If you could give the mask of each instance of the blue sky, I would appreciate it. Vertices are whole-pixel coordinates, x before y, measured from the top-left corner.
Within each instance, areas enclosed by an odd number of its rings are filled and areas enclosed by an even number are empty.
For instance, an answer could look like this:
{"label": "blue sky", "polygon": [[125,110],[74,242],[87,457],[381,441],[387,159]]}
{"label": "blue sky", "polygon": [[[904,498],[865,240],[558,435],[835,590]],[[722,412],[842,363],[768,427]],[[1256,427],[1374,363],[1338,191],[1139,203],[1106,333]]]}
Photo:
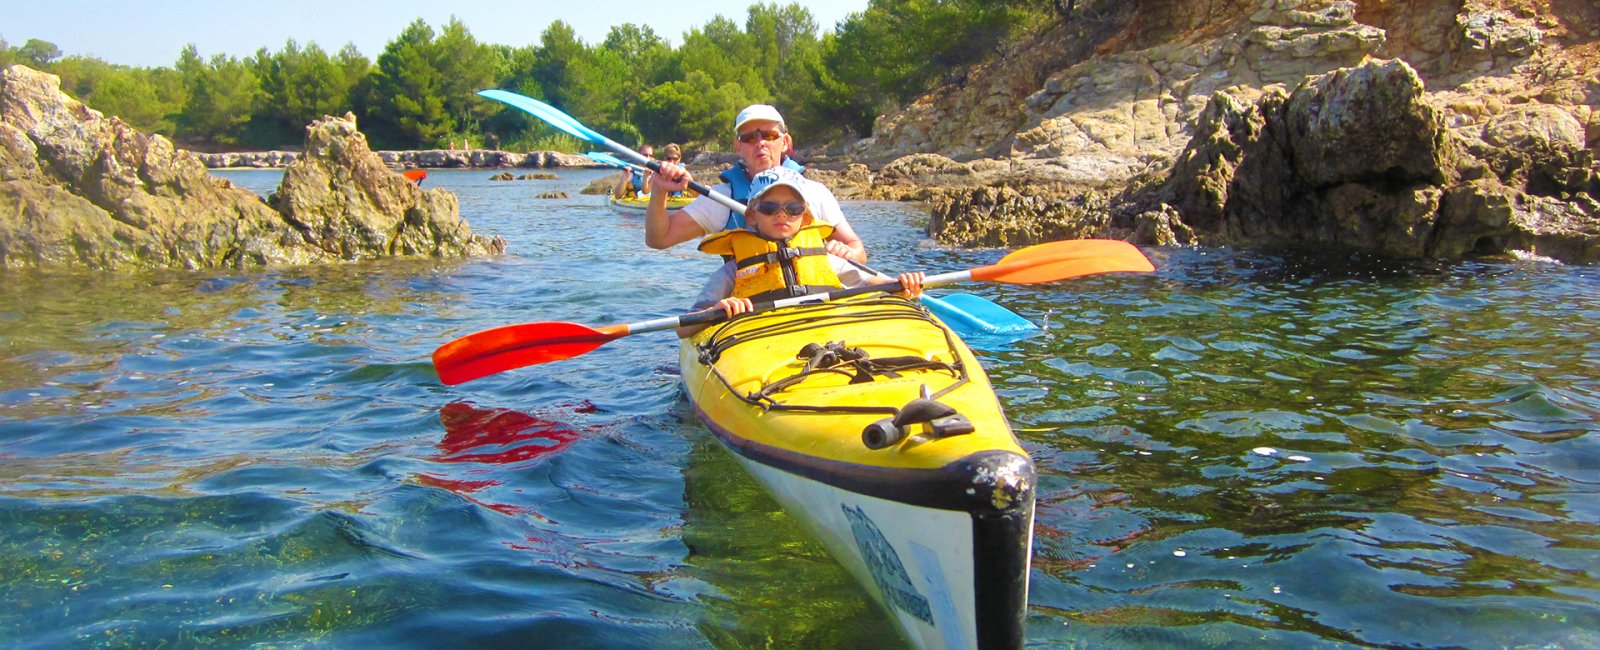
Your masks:
{"label": "blue sky", "polygon": [[[194,43],[206,59],[218,53],[244,57],[263,47],[277,52],[290,37],[303,45],[314,42],[332,54],[349,41],[372,60],[409,23],[419,17],[437,29],[453,15],[461,19],[480,42],[518,46],[536,43],[541,32],[555,19],[567,21],[587,43],[598,44],[612,25],[630,23],[647,25],[676,46],[684,32],[720,14],[742,25],[748,8],[756,0],[678,0],[666,3],[522,0],[341,2],[334,0],[268,0],[264,2],[107,0],[11,0],[0,14],[0,36],[13,48],[35,37],[56,44],[64,54],[94,56],[112,63],[136,66],[171,66],[186,43]],[[809,9],[822,31],[831,31],[837,22],[866,8],[869,0],[806,0],[800,3]]]}

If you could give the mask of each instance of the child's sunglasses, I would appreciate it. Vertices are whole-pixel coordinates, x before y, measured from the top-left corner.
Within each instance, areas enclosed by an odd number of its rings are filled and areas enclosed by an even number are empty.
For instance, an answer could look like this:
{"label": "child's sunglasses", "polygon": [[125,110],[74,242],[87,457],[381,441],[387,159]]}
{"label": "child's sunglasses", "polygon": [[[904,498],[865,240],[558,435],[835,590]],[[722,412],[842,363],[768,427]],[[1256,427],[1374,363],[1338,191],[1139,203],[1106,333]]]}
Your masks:
{"label": "child's sunglasses", "polygon": [[758,202],[752,206],[758,213],[770,216],[776,216],[781,211],[792,217],[799,217],[805,213],[806,209],[806,204],[802,202],[795,202],[781,203],[769,200]]}

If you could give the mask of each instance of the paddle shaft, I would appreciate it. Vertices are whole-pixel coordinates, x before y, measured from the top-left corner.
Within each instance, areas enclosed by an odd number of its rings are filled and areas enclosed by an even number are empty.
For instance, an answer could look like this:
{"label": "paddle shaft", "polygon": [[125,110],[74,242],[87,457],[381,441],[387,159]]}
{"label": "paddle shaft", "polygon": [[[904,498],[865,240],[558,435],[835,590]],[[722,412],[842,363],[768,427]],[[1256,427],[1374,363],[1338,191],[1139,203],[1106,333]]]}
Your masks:
{"label": "paddle shaft", "polygon": [[[894,293],[903,291],[905,287],[898,280],[887,283],[842,289],[822,294],[815,294],[753,303],[754,312],[765,311],[807,303],[832,301],[854,296],[877,292]],[[728,319],[726,312],[719,309],[710,309],[694,313],[649,320],[614,327],[623,335],[635,334],[670,329],[683,326],[714,324]],[[972,270],[926,276],[924,288],[933,288],[966,281],[972,278]]]}

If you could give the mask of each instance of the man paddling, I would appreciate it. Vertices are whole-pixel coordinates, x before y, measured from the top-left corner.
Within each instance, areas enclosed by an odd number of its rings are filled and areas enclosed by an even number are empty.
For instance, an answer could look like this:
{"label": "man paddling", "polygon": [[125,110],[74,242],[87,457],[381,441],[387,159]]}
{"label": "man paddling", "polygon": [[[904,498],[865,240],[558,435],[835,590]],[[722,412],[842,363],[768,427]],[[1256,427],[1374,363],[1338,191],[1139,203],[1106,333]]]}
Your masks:
{"label": "man paddling", "polygon": [[[667,193],[685,190],[693,177],[686,169],[677,163],[663,162],[661,172],[651,179],[652,192],[645,216],[645,243],[652,248],[665,249],[690,240],[722,231],[745,227],[744,217],[706,196],[699,197],[681,209],[668,212],[666,205]],[[756,104],[745,108],[736,118],[734,147],[741,160],[721,175],[722,183],[712,188],[741,202],[748,202],[751,181],[757,174],[780,166],[799,171],[803,168],[785,155],[794,144],[780,113],[770,105]],[[817,222],[833,226],[833,231],[825,244],[828,252],[858,262],[866,262],[864,244],[845,218],[835,196],[824,185],[802,178],[800,184]]]}

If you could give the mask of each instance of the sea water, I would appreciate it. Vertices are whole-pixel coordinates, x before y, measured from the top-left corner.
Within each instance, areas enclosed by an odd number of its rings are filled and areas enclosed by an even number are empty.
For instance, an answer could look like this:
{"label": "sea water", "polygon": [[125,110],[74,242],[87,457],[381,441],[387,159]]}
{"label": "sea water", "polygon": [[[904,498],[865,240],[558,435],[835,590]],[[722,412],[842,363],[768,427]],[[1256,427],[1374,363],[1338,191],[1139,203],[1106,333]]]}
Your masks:
{"label": "sea water", "polygon": [[[507,238],[507,255],[469,260],[387,261],[239,272],[5,273],[0,288],[0,601],[0,647],[893,647],[902,644],[887,616],[694,420],[679,390],[675,340],[669,332],[625,337],[579,357],[443,387],[428,358],[436,346],[482,328],[543,320],[605,325],[680,314],[718,262],[688,247],[646,250],[640,219],[576,191],[604,172],[560,170],[556,180],[498,182],[482,171],[432,171],[423,186],[453,190],[475,231]],[[1044,286],[964,285],[1043,326],[1031,335],[973,339],[1040,480],[1027,633],[1033,647],[1587,647],[1600,645],[1600,424],[1600,271],[1529,259],[1412,265],[1211,249],[1147,248],[1157,274],[1092,276]],[[919,234],[926,215],[916,204],[844,203],[879,269],[949,271],[995,262],[1005,252],[943,250]],[[277,171],[222,173],[263,195],[277,185]]]}

